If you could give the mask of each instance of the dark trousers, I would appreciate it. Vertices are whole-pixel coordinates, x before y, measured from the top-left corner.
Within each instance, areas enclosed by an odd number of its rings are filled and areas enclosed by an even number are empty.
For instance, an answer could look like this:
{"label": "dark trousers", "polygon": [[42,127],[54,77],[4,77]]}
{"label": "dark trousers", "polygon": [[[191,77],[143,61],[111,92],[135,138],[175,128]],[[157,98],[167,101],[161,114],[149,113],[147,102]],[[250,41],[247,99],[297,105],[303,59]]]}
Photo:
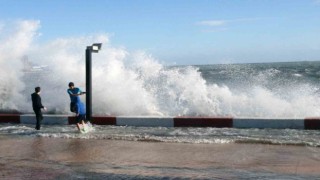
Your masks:
{"label": "dark trousers", "polygon": [[72,112],[76,112],[76,103],[72,102],[70,104],[70,111]]}
{"label": "dark trousers", "polygon": [[41,110],[42,109],[34,109],[34,110],[36,117],[36,122],[37,120],[35,129],[40,130],[41,122],[43,120],[43,116]]}
{"label": "dark trousers", "polygon": [[85,123],[87,123],[86,119],[86,115],[84,114],[79,114],[76,118],[76,122],[79,123],[81,123],[82,119]]}

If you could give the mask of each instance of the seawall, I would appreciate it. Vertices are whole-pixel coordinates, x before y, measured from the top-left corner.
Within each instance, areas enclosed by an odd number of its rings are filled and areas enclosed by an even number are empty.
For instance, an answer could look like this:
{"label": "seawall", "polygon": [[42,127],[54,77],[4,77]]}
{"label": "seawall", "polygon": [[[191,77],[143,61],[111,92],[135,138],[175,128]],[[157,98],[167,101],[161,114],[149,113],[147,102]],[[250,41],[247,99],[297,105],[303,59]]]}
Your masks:
{"label": "seawall", "polygon": [[[243,117],[239,118],[231,117],[192,117],[190,116],[174,117],[141,116],[93,116],[92,124],[101,125],[131,126],[150,127],[204,127],[227,128],[255,128],[290,129],[299,129],[316,130],[320,129],[320,117],[300,118],[261,118],[249,117],[247,118]],[[31,114],[0,114],[0,123],[33,124],[36,122],[35,115]],[[75,117],[68,115],[44,115],[44,120],[43,118],[42,124],[55,124],[66,125],[75,124]]]}

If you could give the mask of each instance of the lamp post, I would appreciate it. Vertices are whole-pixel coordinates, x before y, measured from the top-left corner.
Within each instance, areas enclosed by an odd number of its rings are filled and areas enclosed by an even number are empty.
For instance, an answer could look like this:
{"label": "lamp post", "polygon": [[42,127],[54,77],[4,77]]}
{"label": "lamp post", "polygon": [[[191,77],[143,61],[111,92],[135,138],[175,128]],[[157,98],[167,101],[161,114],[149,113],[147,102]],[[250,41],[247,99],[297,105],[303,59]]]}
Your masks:
{"label": "lamp post", "polygon": [[91,46],[87,46],[86,51],[86,120],[91,121],[92,119],[92,53],[98,53],[101,48],[102,44],[103,43],[95,43]]}

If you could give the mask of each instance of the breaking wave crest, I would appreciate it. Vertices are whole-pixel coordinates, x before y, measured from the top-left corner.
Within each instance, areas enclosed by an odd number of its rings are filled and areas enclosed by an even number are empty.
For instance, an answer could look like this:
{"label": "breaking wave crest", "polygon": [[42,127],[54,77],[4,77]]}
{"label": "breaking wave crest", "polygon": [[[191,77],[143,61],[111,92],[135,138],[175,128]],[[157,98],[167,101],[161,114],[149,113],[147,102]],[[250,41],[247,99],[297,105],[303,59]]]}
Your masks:
{"label": "breaking wave crest", "polygon": [[[0,110],[5,111],[15,110],[21,112],[32,112],[30,96],[35,86],[41,86],[43,103],[49,109],[48,113],[69,113],[69,98],[66,92],[68,82],[73,81],[79,87],[85,90],[85,77],[84,50],[87,45],[93,42],[103,42],[103,49],[97,54],[93,54],[93,113],[104,115],[124,115],[133,116],[137,115],[178,116],[234,116],[239,117],[243,116],[258,117],[293,117],[320,116],[320,99],[318,94],[319,84],[302,80],[306,78],[319,78],[319,69],[305,68],[303,72],[293,71],[304,64],[297,64],[293,66],[279,66],[267,63],[263,69],[261,66],[233,65],[181,66],[166,66],[146,52],[128,52],[125,48],[113,47],[109,40],[108,35],[102,34],[81,37],[61,38],[47,43],[39,44],[34,41],[38,35],[39,22],[29,21],[23,21],[14,26],[17,31],[9,31],[10,38],[0,38],[1,46],[13,48],[10,52],[17,52],[11,54],[0,52],[1,75],[0,84]],[[36,72],[34,66],[40,67]]]}

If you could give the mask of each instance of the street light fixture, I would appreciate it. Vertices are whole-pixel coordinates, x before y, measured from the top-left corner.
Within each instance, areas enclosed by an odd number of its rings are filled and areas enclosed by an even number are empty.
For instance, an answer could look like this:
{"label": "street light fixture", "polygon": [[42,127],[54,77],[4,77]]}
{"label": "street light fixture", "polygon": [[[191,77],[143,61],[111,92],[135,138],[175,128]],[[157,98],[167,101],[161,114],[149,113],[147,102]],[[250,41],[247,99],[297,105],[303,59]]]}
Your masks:
{"label": "street light fixture", "polygon": [[91,46],[92,48],[92,52],[95,52],[96,53],[101,49],[102,43],[95,43]]}
{"label": "street light fixture", "polygon": [[95,43],[91,46],[87,46],[86,53],[86,120],[91,121],[92,119],[92,53],[98,53],[101,48],[102,44],[103,43]]}

